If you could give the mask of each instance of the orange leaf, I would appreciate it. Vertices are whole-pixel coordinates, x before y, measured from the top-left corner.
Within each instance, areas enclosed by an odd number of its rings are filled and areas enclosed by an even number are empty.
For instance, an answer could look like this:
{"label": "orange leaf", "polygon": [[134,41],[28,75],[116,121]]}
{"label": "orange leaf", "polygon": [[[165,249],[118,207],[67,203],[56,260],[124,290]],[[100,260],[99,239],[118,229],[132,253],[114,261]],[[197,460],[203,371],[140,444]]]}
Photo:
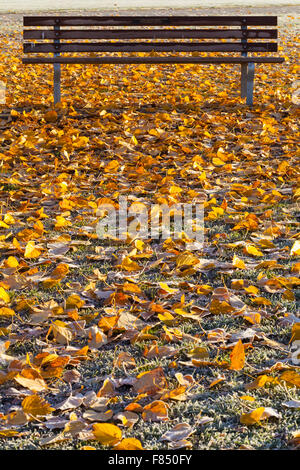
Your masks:
{"label": "orange leaf", "polygon": [[234,347],[230,355],[230,361],[231,359],[230,367],[228,367],[232,370],[240,370],[244,367],[245,361],[245,351],[244,346],[241,340],[240,339]]}
{"label": "orange leaf", "polygon": [[145,421],[160,422],[168,420],[168,410],[167,406],[164,402],[160,400],[157,400],[149,404],[144,407],[144,412],[142,413],[142,417]]}

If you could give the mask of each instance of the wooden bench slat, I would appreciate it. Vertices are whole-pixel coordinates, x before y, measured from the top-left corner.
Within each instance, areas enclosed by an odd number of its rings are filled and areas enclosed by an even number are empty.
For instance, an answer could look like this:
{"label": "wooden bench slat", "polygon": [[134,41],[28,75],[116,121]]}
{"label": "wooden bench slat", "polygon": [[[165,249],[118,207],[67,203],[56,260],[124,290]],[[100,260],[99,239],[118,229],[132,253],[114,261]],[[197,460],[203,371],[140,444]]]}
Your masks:
{"label": "wooden bench slat", "polygon": [[144,26],[190,26],[194,25],[203,26],[239,26],[243,25],[262,26],[277,26],[277,16],[248,16],[243,16],[25,16],[23,19],[24,26],[53,26],[57,25],[64,26],[133,26],[139,25]]}
{"label": "wooden bench slat", "polygon": [[46,53],[85,52],[150,52],[154,50],[158,52],[234,52],[277,52],[277,43],[264,43],[260,42],[254,43],[248,43],[243,46],[241,43],[233,42],[224,43],[220,42],[216,43],[202,42],[204,43],[186,42],[165,42],[147,43],[143,42],[137,43],[125,43],[119,42],[111,43],[107,42],[91,43],[76,43],[60,43],[59,45],[46,43],[34,43],[24,44],[24,53]]}
{"label": "wooden bench slat", "polygon": [[104,57],[27,57],[22,59],[23,64],[164,64],[168,63],[173,64],[179,63],[180,64],[195,64],[199,63],[206,64],[221,64],[219,63],[230,64],[257,63],[283,63],[285,58],[279,57],[180,57],[176,56],[162,57],[109,57]]}
{"label": "wooden bench slat", "polygon": [[[50,30],[24,30],[23,35],[23,40],[42,39],[54,39],[58,38],[63,39],[144,39],[148,38],[151,39],[178,39],[182,38],[215,39],[219,38],[228,39],[240,39],[245,37],[241,29],[228,29],[224,30],[216,29],[196,29],[192,30],[186,29],[174,29],[170,30],[166,29],[134,29],[128,30],[120,29],[100,30],[82,29],[80,30],[62,30],[58,31]],[[277,39],[278,33],[276,29],[254,29],[246,31],[246,37],[250,39]]]}

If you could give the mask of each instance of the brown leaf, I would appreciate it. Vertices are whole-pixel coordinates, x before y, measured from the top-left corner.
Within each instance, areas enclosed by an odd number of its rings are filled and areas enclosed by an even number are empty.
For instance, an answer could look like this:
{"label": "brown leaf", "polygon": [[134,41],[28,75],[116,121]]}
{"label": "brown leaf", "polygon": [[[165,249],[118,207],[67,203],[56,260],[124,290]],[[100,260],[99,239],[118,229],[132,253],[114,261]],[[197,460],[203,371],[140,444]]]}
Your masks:
{"label": "brown leaf", "polygon": [[152,370],[148,372],[144,372],[138,375],[135,383],[133,386],[134,392],[141,394],[141,393],[145,393],[150,395],[159,392],[157,391],[162,391],[166,388],[167,384],[163,370],[160,366],[157,368]]}

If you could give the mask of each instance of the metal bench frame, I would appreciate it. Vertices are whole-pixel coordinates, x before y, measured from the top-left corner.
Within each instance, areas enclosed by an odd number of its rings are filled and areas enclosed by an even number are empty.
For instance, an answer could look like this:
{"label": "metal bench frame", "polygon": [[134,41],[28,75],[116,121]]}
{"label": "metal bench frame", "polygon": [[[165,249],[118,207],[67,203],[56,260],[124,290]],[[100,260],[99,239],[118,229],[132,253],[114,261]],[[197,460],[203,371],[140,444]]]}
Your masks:
{"label": "metal bench frame", "polygon": [[[265,57],[249,56],[249,52],[277,52],[277,29],[248,29],[249,26],[277,26],[277,16],[271,16],[29,16],[23,17],[24,27],[23,35],[24,41],[23,49],[24,53],[46,53],[47,56],[26,57],[22,59],[23,64],[54,64],[54,105],[61,101],[61,64],[218,64],[239,64],[241,68],[241,97],[246,99],[247,105],[252,106],[255,68],[255,63],[284,63],[284,57]],[[231,56],[154,56],[126,56],[74,57],[60,55],[65,52],[152,52],[150,51],[173,52],[229,52],[240,53],[241,57]],[[216,42],[137,42],[140,38],[153,39],[213,39],[218,38],[224,41]],[[78,39],[105,39],[105,42],[61,42],[65,39],[69,40]],[[75,27],[92,26],[100,26],[100,29],[60,29],[67,26]],[[272,42],[249,42],[248,39],[272,39]],[[110,29],[117,27],[144,27],[137,29]],[[54,29],[26,29],[26,28],[46,26]],[[50,42],[26,42],[39,39],[46,40],[54,40]],[[241,39],[237,42],[223,42],[228,39]],[[136,42],[125,42],[124,39],[132,39]],[[184,25],[194,29],[181,29]],[[122,42],[115,42],[115,39],[122,39]],[[211,25],[216,29],[207,29]],[[48,53],[53,53],[53,57],[49,57]]]}

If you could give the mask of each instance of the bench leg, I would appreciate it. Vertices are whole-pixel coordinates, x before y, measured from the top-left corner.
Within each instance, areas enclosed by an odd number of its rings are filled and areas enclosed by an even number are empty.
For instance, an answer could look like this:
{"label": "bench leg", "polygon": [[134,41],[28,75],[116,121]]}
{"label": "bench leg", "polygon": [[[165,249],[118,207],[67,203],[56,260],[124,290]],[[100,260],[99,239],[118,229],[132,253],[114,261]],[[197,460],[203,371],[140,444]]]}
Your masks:
{"label": "bench leg", "polygon": [[249,63],[248,65],[247,84],[247,97],[246,101],[247,105],[252,106],[253,104],[253,94],[254,82],[255,64],[253,63]]}
{"label": "bench leg", "polygon": [[247,67],[247,63],[243,63],[242,65],[241,63],[241,97],[244,98],[246,97],[247,93],[247,74],[248,72]]}
{"label": "bench leg", "polygon": [[55,105],[61,101],[61,65],[59,64],[54,64],[54,105]]}

